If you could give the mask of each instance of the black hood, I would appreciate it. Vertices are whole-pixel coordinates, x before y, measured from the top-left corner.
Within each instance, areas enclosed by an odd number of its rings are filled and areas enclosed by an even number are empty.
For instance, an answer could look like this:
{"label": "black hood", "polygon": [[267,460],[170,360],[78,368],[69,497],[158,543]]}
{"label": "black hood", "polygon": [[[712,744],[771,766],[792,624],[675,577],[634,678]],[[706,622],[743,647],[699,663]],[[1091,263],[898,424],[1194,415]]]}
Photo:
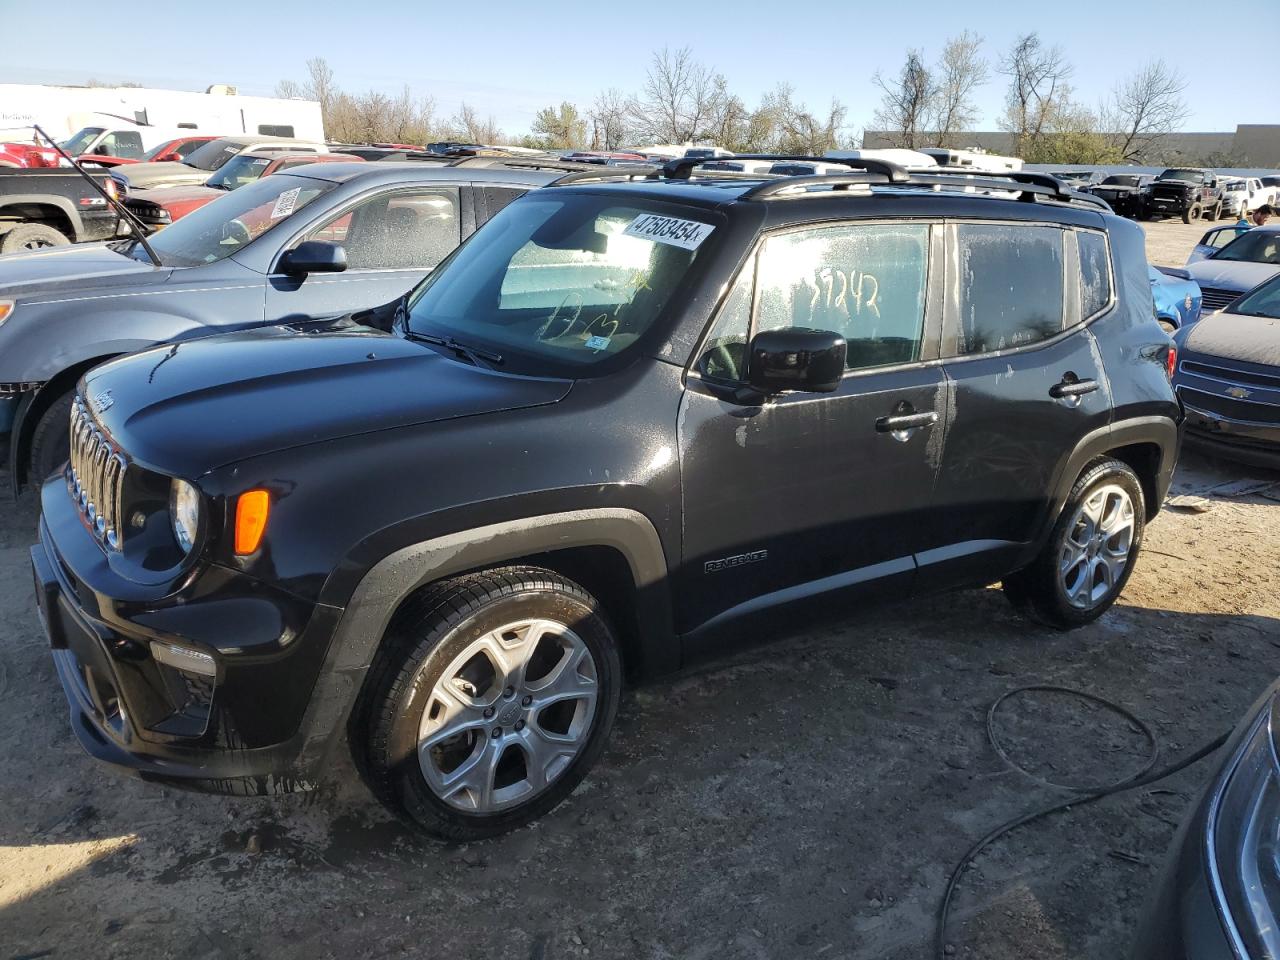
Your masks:
{"label": "black hood", "polygon": [[105,290],[125,286],[132,288],[165,281],[172,271],[167,268],[157,268],[147,259],[138,260],[117,252],[106,244],[77,244],[0,256],[0,297],[30,301],[47,299],[88,290]]}
{"label": "black hood", "polygon": [[362,433],[552,403],[567,395],[571,381],[528,378],[483,369],[447,357],[428,347],[346,321],[310,329],[278,326],[158,347],[99,366],[86,376],[82,390],[103,427],[133,460],[165,473],[190,477],[264,453]]}

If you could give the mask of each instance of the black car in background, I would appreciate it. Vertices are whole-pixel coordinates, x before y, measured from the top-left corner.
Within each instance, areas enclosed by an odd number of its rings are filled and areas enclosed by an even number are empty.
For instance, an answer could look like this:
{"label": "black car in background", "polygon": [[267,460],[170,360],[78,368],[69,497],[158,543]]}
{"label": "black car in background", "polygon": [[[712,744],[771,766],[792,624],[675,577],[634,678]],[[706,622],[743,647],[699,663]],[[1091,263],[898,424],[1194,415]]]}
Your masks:
{"label": "black car in background", "polygon": [[1114,174],[1106,177],[1099,182],[1088,187],[1088,192],[1108,202],[1114,212],[1118,215],[1133,219],[1137,218],[1141,213],[1146,194],[1155,178],[1151,175],[1143,174]]}
{"label": "black car in background", "polygon": [[605,749],[624,677],[649,678],[744,641],[779,611],[816,610],[1000,580],[1016,609],[1064,630],[1098,618],[1122,591],[1175,470],[1181,414],[1169,382],[1170,341],[1154,319],[1141,229],[1047,175],[916,174],[877,160],[847,160],[848,174],[792,178],[695,175],[699,159],[669,162],[661,176],[599,166],[512,201],[402,300],[389,331],[346,318],[165,345],[99,366],[82,379],[71,404],[71,464],[43,485],[40,540],[31,553],[42,613],[79,741],[94,756],[155,778],[261,794],[314,784],[344,732],[367,785],[389,807],[430,833],[459,841],[505,832],[550,810],[572,791]]}
{"label": "black car in background", "polygon": [[1220,180],[1211,170],[1196,168],[1168,168],[1157,176],[1143,196],[1144,201],[1139,214],[1142,219],[1154,219],[1175,216],[1181,217],[1187,224],[1198,218],[1214,220],[1220,219],[1224,208],[1223,193]]}
{"label": "black car in background", "polygon": [[1280,470],[1280,275],[1275,276],[1223,308],[1176,334],[1180,357],[1173,384],[1187,411],[1186,442],[1203,450],[1244,462]]}
{"label": "black car in background", "polygon": [[1280,818],[1280,681],[1267,689],[1219,753],[1223,763],[1179,830],[1137,936],[1131,960],[1264,960],[1280,956],[1280,867],[1277,828]]}

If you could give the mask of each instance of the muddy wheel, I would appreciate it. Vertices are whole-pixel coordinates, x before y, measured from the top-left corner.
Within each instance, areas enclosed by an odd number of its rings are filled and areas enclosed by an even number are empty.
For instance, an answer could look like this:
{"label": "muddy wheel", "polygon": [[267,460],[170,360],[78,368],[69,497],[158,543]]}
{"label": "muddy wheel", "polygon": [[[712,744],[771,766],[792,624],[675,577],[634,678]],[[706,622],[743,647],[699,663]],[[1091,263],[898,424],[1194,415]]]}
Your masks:
{"label": "muddy wheel", "polygon": [[24,223],[15,227],[0,237],[0,254],[6,254],[69,245],[71,241],[68,237],[53,227],[36,223]]}
{"label": "muddy wheel", "polygon": [[406,603],[393,619],[351,720],[349,735],[358,769],[377,797],[394,812],[429,834],[451,841],[470,841],[509,831],[548,812],[569,795],[602,753],[615,717],[620,689],[620,663],[614,633],[594,599],[583,588],[551,571],[533,567],[508,567],[457,578],[428,588]]}
{"label": "muddy wheel", "polygon": [[1087,468],[1075,484],[1044,548],[1030,566],[1004,579],[1003,589],[1015,608],[1037,622],[1060,629],[1078,627],[1097,619],[1115,602],[1131,574],[1140,549],[1144,531],[1145,509],[1141,483],[1130,467],[1113,459],[1098,459]]}
{"label": "muddy wheel", "polygon": [[1183,219],[1184,223],[1190,223],[1194,220],[1200,217],[1201,211],[1200,207],[1197,205],[1191,205],[1183,213]]}
{"label": "muddy wheel", "polygon": [[1216,221],[1222,219],[1223,213],[1223,202],[1220,200],[1214,205],[1210,219]]}

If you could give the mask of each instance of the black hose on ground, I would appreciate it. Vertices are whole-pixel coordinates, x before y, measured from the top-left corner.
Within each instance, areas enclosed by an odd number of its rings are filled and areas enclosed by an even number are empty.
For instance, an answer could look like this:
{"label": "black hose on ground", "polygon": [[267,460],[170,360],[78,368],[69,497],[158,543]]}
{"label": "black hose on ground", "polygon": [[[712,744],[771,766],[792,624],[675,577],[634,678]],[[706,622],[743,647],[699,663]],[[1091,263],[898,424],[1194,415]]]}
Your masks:
{"label": "black hose on ground", "polygon": [[1162,769],[1151,772],[1159,756],[1158,739],[1149,725],[1118,704],[1088,692],[1052,685],[1027,685],[1007,691],[993,702],[987,713],[986,724],[988,739],[996,753],[1011,767],[1043,785],[1064,789],[1079,789],[1045,780],[1027,771],[1009,757],[1000,745],[994,730],[994,717],[1000,705],[1011,697],[1024,692],[1055,692],[1080,697],[1099,704],[1124,717],[1137,726],[1151,744],[1152,750],[1145,764],[1139,771],[1117,782],[1084,789],[1067,799],[1027,813],[998,826],[970,847],[951,873],[938,912],[935,939],[935,950],[938,960],[947,960],[947,927],[952,900],[963,871],[974,858],[993,842],[1019,827],[1055,813],[1094,802],[1101,799],[1165,779],[1206,757],[1223,745],[1231,735],[1228,731],[1184,758]]}

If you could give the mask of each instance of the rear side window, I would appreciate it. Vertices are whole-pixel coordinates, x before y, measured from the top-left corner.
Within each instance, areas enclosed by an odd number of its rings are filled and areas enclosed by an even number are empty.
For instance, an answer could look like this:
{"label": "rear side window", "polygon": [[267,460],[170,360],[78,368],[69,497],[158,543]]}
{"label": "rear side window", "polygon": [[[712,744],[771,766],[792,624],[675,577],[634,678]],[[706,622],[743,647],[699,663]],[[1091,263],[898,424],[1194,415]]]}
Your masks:
{"label": "rear side window", "polygon": [[1105,237],[1097,232],[1081,231],[1077,233],[1080,275],[1081,319],[1087,320],[1105,309],[1111,301],[1111,277]]}
{"label": "rear side window", "polygon": [[257,134],[265,136],[272,136],[291,137],[295,136],[293,125],[282,125],[260,124],[257,129]]}
{"label": "rear side window", "polygon": [[1053,337],[1063,329],[1064,270],[1063,261],[1063,232],[1060,228],[1017,225],[958,224],[954,229],[958,314],[954,332],[954,355],[962,356],[1021,347]]}

